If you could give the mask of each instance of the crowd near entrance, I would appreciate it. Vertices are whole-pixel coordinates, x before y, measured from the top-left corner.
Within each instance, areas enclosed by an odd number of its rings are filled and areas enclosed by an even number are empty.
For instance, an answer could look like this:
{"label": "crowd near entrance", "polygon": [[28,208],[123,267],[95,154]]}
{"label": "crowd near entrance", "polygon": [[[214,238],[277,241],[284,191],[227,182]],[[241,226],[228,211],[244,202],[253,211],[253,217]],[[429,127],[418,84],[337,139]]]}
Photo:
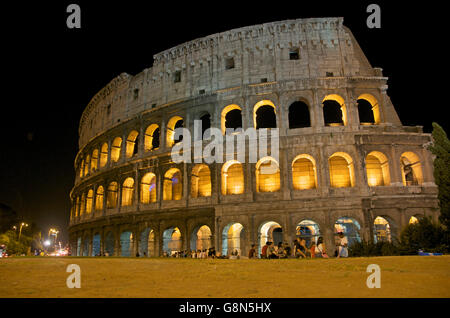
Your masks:
{"label": "crowd near entrance", "polygon": [[[328,257],[323,234],[318,223],[310,219],[304,219],[296,224],[295,231],[290,236],[279,222],[271,220],[265,221],[258,226],[254,244],[247,242],[249,238],[245,228],[241,223],[235,222],[230,223],[223,227],[219,244],[221,248],[216,251],[214,233],[208,225],[200,224],[192,229],[190,233],[184,235],[178,227],[172,226],[162,232],[162,239],[160,243],[155,231],[149,227],[143,229],[137,234],[130,230],[120,232],[117,243],[112,229],[104,233],[104,242],[102,242],[102,235],[95,231],[92,237],[87,235],[78,237],[76,241],[76,256],[94,256],[153,257],[163,256],[168,257],[182,257],[205,258],[211,257],[228,258],[270,258],[276,258],[299,257]],[[336,250],[338,257],[348,257],[348,248],[354,244],[361,242],[361,225],[355,218],[344,216],[338,218],[334,224],[334,241],[327,241],[327,244],[332,244],[331,249]],[[391,242],[396,232],[395,224],[389,216],[376,216],[373,221],[371,230],[373,242]],[[410,216],[409,223],[417,223],[421,215]]]}

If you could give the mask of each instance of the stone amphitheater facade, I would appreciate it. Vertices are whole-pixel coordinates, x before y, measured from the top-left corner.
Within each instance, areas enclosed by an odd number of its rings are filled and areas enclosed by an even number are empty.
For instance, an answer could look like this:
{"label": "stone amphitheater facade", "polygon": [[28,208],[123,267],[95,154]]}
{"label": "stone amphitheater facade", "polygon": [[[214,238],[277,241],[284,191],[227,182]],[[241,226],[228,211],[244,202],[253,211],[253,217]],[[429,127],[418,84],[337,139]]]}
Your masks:
{"label": "stone amphitheater facade", "polygon": [[[322,236],[330,255],[335,250],[335,233],[342,230],[352,239],[396,239],[402,227],[415,218],[426,215],[438,218],[437,188],[433,179],[433,159],[426,147],[432,138],[419,127],[403,126],[387,93],[387,80],[380,68],[372,67],[349,29],[344,26],[342,18],[313,18],[275,22],[235,29],[190,41],[154,55],[153,66],[134,76],[123,73],[114,79],[92,98],[82,115],[79,127],[79,151],[75,160],[76,181],[70,195],[72,205],[69,230],[72,255],[133,255],[158,256],[180,250],[194,250],[213,247],[224,255],[236,250],[245,257],[252,243],[261,246],[266,240],[291,242],[298,236],[304,236],[311,242]],[[262,128],[264,115],[275,120],[268,128],[279,128],[279,158],[275,162],[280,169],[267,177],[258,172],[266,162],[175,163],[170,156],[175,141],[173,132],[177,125],[193,130],[195,119],[222,129],[233,125],[228,113],[233,114],[234,126]],[[333,111],[341,115],[333,120]]]}

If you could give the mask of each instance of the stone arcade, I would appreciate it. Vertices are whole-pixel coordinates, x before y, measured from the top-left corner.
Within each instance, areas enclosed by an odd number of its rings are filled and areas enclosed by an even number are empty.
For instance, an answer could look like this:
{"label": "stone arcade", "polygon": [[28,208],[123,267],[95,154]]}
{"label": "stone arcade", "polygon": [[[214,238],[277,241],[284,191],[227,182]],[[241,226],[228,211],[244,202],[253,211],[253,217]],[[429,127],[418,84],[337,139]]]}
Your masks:
{"label": "stone arcade", "polygon": [[[335,232],[344,230],[351,244],[354,240],[394,240],[403,226],[425,215],[438,218],[437,188],[432,177],[432,158],[425,145],[431,141],[431,135],[422,133],[422,128],[403,126],[387,94],[387,78],[382,76],[382,70],[371,66],[349,29],[343,26],[343,18],[311,18],[276,22],[236,29],[187,42],[155,55],[153,66],[134,76],[122,73],[96,94],[83,112],[79,128],[79,151],[75,159],[76,181],[71,193],[70,242],[74,255],[94,256],[105,253],[121,256],[158,256],[180,250],[214,248],[225,255],[235,250],[245,257],[253,242],[260,248],[267,240],[291,242],[297,236],[305,237],[308,243],[322,236],[331,255],[333,251]],[[184,141],[174,136],[174,130],[182,126],[192,131],[194,120],[201,120],[203,129],[216,126],[225,134],[227,128],[279,128],[279,161],[269,155],[254,163],[231,160],[224,163],[174,163],[170,155],[173,145]]]}

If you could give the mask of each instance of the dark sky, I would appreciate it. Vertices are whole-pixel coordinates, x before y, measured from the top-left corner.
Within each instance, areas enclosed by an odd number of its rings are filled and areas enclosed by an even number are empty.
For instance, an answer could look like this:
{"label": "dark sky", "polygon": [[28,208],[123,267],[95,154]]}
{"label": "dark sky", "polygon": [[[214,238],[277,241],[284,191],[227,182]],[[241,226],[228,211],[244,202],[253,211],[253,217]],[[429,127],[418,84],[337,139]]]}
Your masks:
{"label": "dark sky", "polygon": [[[78,126],[81,113],[95,93],[123,71],[133,75],[152,65],[153,54],[193,39],[234,28],[287,19],[318,17],[344,17],[344,24],[350,28],[372,65],[383,68],[385,76],[389,77],[389,94],[404,125],[423,125],[425,132],[431,132],[431,121],[437,121],[448,131],[448,117],[445,112],[447,87],[442,75],[447,74],[448,38],[447,11],[436,2],[434,7],[401,2],[369,1],[210,1],[206,2],[190,1],[116,1],[60,1],[24,2],[1,6],[1,43],[3,74],[1,117],[2,146],[0,152],[0,201],[12,207],[28,220],[37,222],[45,234],[52,225],[62,229],[62,238],[67,239],[67,227],[70,209],[69,194],[74,182],[73,162],[78,149]],[[82,28],[69,30],[66,26],[66,8],[71,3],[80,4]],[[366,8],[372,2],[381,6],[381,29],[368,29]]]}

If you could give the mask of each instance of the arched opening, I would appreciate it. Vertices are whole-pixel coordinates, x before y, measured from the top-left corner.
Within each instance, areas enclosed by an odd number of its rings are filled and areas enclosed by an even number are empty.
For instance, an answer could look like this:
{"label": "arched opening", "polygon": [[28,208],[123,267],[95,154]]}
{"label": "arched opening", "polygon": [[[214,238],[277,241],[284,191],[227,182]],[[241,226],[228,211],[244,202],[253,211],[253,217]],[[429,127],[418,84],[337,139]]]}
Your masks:
{"label": "arched opening", "polygon": [[259,229],[258,236],[258,244],[259,242],[258,251],[258,255],[261,255],[262,248],[266,243],[267,242],[272,242],[274,246],[276,246],[281,242],[283,242],[283,233],[281,225],[278,223],[273,221],[269,221],[262,224]]}
{"label": "arched opening", "polygon": [[297,224],[296,231],[296,236],[306,241],[306,247],[310,247],[312,243],[317,243],[317,241],[321,234],[320,233],[319,225],[315,222],[311,220],[303,220]]}
{"label": "arched opening", "polygon": [[347,119],[346,108],[344,99],[340,96],[336,94],[331,94],[326,96],[323,100],[323,110],[324,122],[326,126],[338,126],[347,125]]}
{"label": "arched opening", "polygon": [[243,237],[243,228],[242,224],[238,223],[231,223],[224,227],[222,234],[222,255],[226,256],[227,255],[231,255],[231,253],[237,251],[238,255],[242,255],[241,246],[241,237]]}
{"label": "arched opening", "polygon": [[114,255],[115,241],[113,233],[111,231],[106,234],[105,239],[104,245],[105,253],[106,256],[112,256]]}
{"label": "arched opening", "polygon": [[96,211],[100,211],[103,210],[103,206],[104,190],[103,186],[99,186],[97,189],[95,201],[95,209]]}
{"label": "arched opening", "polygon": [[212,233],[210,229],[207,225],[202,225],[204,226],[199,226],[194,229],[191,235],[190,245],[190,249],[193,250],[203,250],[208,249],[213,246],[212,245]]}
{"label": "arched opening", "polygon": [[90,157],[89,153],[86,157],[86,159],[84,169],[84,176],[85,176],[89,174],[89,165],[90,161]]}
{"label": "arched opening", "polygon": [[200,197],[204,197],[211,196],[211,178],[210,171],[209,167],[205,164],[198,164],[192,169],[191,184],[191,197],[195,198]]}
{"label": "arched opening", "polygon": [[118,183],[116,182],[111,182],[108,187],[107,192],[107,208],[115,208],[117,207],[118,195]]}
{"label": "arched opening", "polygon": [[359,120],[361,125],[371,125],[380,123],[380,116],[379,105],[377,99],[373,96],[369,94],[363,94],[358,97],[357,102],[358,106]]}
{"label": "arched opening", "polygon": [[263,100],[259,102],[254,106],[254,111],[253,115],[254,119],[254,125],[255,129],[266,128],[277,128],[276,119],[276,108],[274,104],[269,100]]}
{"label": "arched opening", "polygon": [[81,197],[80,208],[80,216],[83,216],[85,212],[86,201],[86,197],[84,192]]}
{"label": "arched opening", "polygon": [[419,223],[419,221],[420,217],[416,216],[411,216],[409,220],[408,224],[415,224]]}
{"label": "arched opening", "polygon": [[180,128],[182,128],[184,124],[183,118],[179,116],[173,116],[169,121],[167,125],[167,134],[166,139],[167,145],[168,147],[172,147],[175,143],[182,141],[183,137],[182,135],[178,136],[175,140],[175,129]]}
{"label": "arched opening", "polygon": [[335,226],[335,237],[337,237],[337,234],[341,232],[347,237],[348,242],[348,246],[350,246],[354,243],[357,242],[361,242],[360,233],[359,235],[360,227],[359,223],[355,219],[348,217],[341,217],[336,221]]}
{"label": "arched opening", "polygon": [[168,229],[166,229],[163,233],[163,252],[167,254],[165,255],[171,256],[175,253],[181,251],[182,247],[182,240],[181,233],[178,227],[172,227]]}
{"label": "arched opening", "polygon": [[80,171],[79,175],[81,179],[84,175],[84,159],[83,159],[80,164]]}
{"label": "arched opening", "polygon": [[400,161],[402,172],[402,180],[404,185],[407,186],[417,185],[421,185],[423,181],[423,178],[421,164],[419,157],[415,153],[411,152],[406,152],[401,155]]}
{"label": "arched opening", "polygon": [[274,192],[279,191],[280,187],[280,170],[278,164],[274,158],[269,157],[265,157],[260,159],[256,165],[256,186],[257,192]]}
{"label": "arched opening", "polygon": [[157,195],[156,194],[156,175],[153,173],[149,172],[144,175],[141,180],[141,203],[146,204],[156,202]]}
{"label": "arched opening", "polygon": [[134,156],[138,153],[138,143],[139,139],[138,138],[139,133],[135,130],[132,130],[128,136],[126,143],[126,157],[129,158],[133,157]]}
{"label": "arched opening", "polygon": [[170,168],[165,174],[164,179],[163,196],[163,200],[180,200],[182,197],[183,184],[182,180],[182,176],[180,170],[176,168]]}
{"label": "arched opening", "polygon": [[93,202],[93,191],[91,188],[88,192],[86,199],[86,213],[89,214],[92,212]]}
{"label": "arched opening", "polygon": [[301,101],[296,101],[289,106],[288,112],[289,129],[302,128],[311,126],[309,108],[307,104]]}
{"label": "arched opening", "polygon": [[140,242],[139,247],[139,253],[141,257],[155,257],[156,255],[156,244],[155,235],[154,231],[150,228],[147,228],[141,232]]}
{"label": "arched opening", "polygon": [[156,124],[150,124],[152,125],[148,126],[145,132],[145,136],[144,141],[145,151],[149,151],[156,150],[159,148],[160,144],[160,129],[158,125]]}
{"label": "arched opening", "polygon": [[92,249],[92,256],[101,256],[101,237],[99,233],[95,234],[93,238]]}
{"label": "arched opening", "polygon": [[230,129],[236,130],[237,129],[242,128],[242,111],[239,105],[232,104],[227,106],[222,110],[221,117],[221,125],[222,133],[225,134],[227,128]]}
{"label": "arched opening", "polygon": [[122,138],[118,137],[116,137],[113,141],[111,148],[111,159],[113,162],[117,162],[120,158],[121,147],[122,143]]}
{"label": "arched opening", "polygon": [[368,185],[372,187],[375,186],[386,186],[390,184],[389,164],[387,158],[383,153],[374,151],[368,154],[366,158],[366,169],[367,179]]}
{"label": "arched opening", "polygon": [[206,113],[200,117],[200,119],[202,123],[201,139],[205,139],[210,138],[210,135],[209,130],[205,135],[205,132],[206,130],[211,128],[211,117],[209,113]]}
{"label": "arched opening", "polygon": [[377,216],[374,221],[374,241],[375,243],[380,242],[391,242],[391,231],[389,222],[384,218],[379,216]]}
{"label": "arched opening", "polygon": [[123,181],[122,192],[122,203],[121,201],[122,206],[131,206],[133,203],[134,183],[134,179],[132,178],[126,178],[124,182]]}
{"label": "arched opening", "polygon": [[292,165],[292,178],[293,186],[295,190],[300,190],[313,189],[317,187],[317,183],[316,166],[315,161],[311,155],[303,154],[298,156],[293,160]]}
{"label": "arched opening", "polygon": [[331,155],[329,159],[330,183],[331,187],[337,188],[346,187],[354,187],[354,170],[352,158],[347,154],[342,152],[338,152]]}
{"label": "arched opening", "polygon": [[75,216],[78,217],[80,216],[80,197],[78,196],[76,200],[75,212]]}
{"label": "arched opening", "polygon": [[100,168],[104,167],[107,163],[108,157],[108,145],[106,142],[102,145],[101,149],[100,158]]}
{"label": "arched opening", "polygon": [[89,237],[86,236],[83,241],[82,254],[82,256],[86,257],[89,256],[89,250],[90,242]]}
{"label": "arched opening", "polygon": [[133,233],[129,231],[125,231],[121,233],[120,238],[120,256],[127,257],[135,256],[133,254],[133,252],[134,248]]}
{"label": "arched opening", "polygon": [[91,169],[91,173],[95,172],[98,168],[98,149],[94,149],[92,154],[90,167]]}
{"label": "arched opening", "polygon": [[236,160],[232,160],[225,163],[222,168],[222,195],[238,194],[242,194],[244,191],[244,178],[242,164]]}

